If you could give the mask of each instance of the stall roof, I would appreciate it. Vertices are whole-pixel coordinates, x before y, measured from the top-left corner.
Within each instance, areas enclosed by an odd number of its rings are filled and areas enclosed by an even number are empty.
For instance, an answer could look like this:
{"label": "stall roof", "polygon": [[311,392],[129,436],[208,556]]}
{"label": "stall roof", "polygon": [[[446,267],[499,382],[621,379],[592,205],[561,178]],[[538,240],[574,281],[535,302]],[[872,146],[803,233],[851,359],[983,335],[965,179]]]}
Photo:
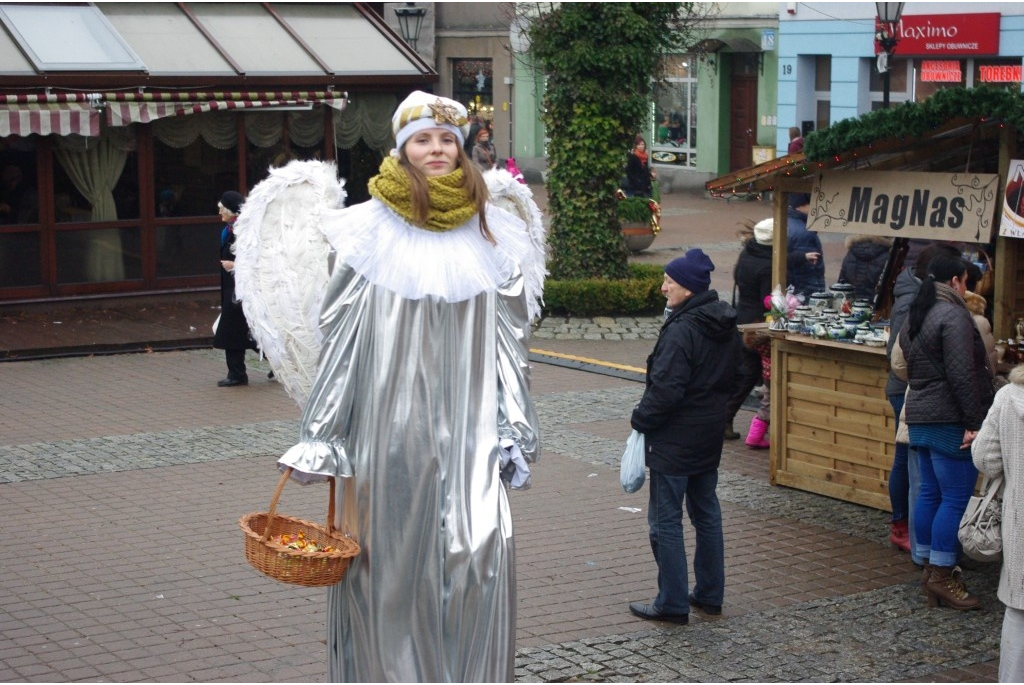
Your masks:
{"label": "stall roof", "polygon": [[706,183],[706,189],[714,196],[774,191],[809,192],[815,174],[826,171],[866,169],[892,171],[997,173],[1000,138],[1007,125],[1024,131],[1024,96],[1018,93],[988,89],[950,89],[940,92],[924,103],[908,103],[892,109],[875,111],[858,118],[836,123],[828,129],[808,134],[805,144],[806,154],[789,155],[724,175]]}
{"label": "stall roof", "polygon": [[[436,80],[436,73],[370,9],[359,3],[106,2],[93,5],[0,3],[0,7],[23,19],[24,32],[6,20],[0,34],[0,74],[9,84],[102,88],[106,85],[171,86],[176,83],[232,85],[301,79],[307,85],[315,80],[324,85],[336,83],[422,83]],[[31,45],[33,30],[38,37],[41,20],[32,21],[32,13],[43,14],[51,32],[59,31],[61,45],[97,45],[98,60],[78,59],[77,67],[64,58],[41,63],[37,56],[46,41],[36,41],[35,54]],[[119,42],[139,59],[133,64],[127,60],[104,62],[104,49],[116,47]],[[99,15],[88,22],[81,20],[83,9]],[[104,23],[113,34],[103,36]]]}

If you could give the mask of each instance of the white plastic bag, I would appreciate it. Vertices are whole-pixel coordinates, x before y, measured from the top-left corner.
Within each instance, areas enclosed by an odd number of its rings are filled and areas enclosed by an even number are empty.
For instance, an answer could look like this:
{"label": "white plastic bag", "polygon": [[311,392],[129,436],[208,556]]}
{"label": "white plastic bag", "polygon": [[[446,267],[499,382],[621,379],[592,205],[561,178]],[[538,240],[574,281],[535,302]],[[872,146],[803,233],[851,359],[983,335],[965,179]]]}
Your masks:
{"label": "white plastic bag", "polygon": [[627,440],[620,467],[620,482],[623,489],[626,493],[634,493],[642,487],[645,481],[645,444],[644,435],[634,429]]}

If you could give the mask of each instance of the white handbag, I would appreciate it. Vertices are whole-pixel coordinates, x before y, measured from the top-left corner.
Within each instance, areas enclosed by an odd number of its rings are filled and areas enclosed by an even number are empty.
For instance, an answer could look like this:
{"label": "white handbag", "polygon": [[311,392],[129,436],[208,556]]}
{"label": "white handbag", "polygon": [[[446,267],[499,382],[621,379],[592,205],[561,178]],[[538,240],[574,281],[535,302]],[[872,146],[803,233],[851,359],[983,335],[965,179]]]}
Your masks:
{"label": "white handbag", "polygon": [[983,479],[979,495],[972,496],[969,501],[958,530],[958,537],[966,555],[972,559],[983,562],[997,562],[1002,560],[1002,547],[1001,530],[1003,477],[1001,474],[990,480],[986,475]]}

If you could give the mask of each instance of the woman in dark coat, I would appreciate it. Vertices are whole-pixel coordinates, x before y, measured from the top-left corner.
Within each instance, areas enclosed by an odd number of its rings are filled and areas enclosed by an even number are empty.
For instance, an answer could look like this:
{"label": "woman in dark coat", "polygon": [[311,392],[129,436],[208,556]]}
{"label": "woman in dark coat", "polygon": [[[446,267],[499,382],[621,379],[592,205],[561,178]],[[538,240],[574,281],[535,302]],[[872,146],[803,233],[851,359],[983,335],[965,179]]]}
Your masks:
{"label": "woman in dark coat", "polygon": [[[771,274],[772,246],[774,231],[774,221],[770,217],[752,226],[752,235],[746,236],[734,270],[735,290],[734,304],[737,314],[737,325],[765,322],[765,311],[764,298],[772,292]],[[734,417],[755,386],[762,382],[762,363],[760,354],[751,348],[743,347],[743,364],[738,370],[736,391],[729,400],[727,407],[728,422],[724,433],[725,439],[737,439],[742,436],[733,428]],[[765,447],[767,443],[764,438],[769,420],[766,400],[754,419],[751,430],[754,434],[750,446]]]}
{"label": "woman in dark coat", "polygon": [[218,387],[229,387],[249,384],[245,363],[246,349],[257,349],[249,333],[249,327],[240,301],[235,298],[234,256],[233,247],[235,240],[233,226],[244,200],[241,194],[235,191],[226,191],[218,204],[220,217],[226,223],[221,233],[220,261],[221,267],[221,311],[214,338],[214,348],[225,350],[225,355],[228,372],[227,376],[218,382]]}
{"label": "woman in dark coat", "polygon": [[[904,359],[909,386],[904,409],[911,447],[918,450],[921,484],[914,510],[916,548],[924,559],[927,571],[924,590],[930,606],[944,604],[962,610],[980,607],[978,598],[969,594],[957,563],[959,551],[958,525],[974,490],[978,473],[972,462],[971,446],[993,400],[992,379],[982,338],[964,302],[968,273],[966,263],[960,257],[940,254],[930,260],[926,275],[911,303],[907,319],[898,337],[899,352]],[[901,366],[894,346],[893,365],[897,372]]]}
{"label": "woman in dark coat", "polygon": [[635,144],[628,157],[626,171],[626,186],[623,190],[629,196],[652,197],[652,181],[655,177],[655,172],[651,169],[645,139],[638,134],[635,139]]}

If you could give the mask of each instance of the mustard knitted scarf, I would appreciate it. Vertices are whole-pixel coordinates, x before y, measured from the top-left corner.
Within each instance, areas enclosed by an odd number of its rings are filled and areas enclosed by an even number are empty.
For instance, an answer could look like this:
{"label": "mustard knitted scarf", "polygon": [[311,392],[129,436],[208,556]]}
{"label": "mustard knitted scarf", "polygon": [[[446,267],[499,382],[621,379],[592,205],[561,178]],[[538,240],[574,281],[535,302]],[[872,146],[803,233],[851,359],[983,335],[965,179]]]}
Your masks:
{"label": "mustard knitted scarf", "polygon": [[[436,177],[427,177],[430,205],[425,229],[436,232],[448,231],[465,223],[476,213],[476,207],[469,199],[462,187],[464,171],[460,168],[447,175]],[[398,160],[393,157],[386,157],[381,165],[378,175],[370,179],[368,188],[371,195],[383,202],[412,224],[412,214],[410,184],[407,174],[400,166]]]}

